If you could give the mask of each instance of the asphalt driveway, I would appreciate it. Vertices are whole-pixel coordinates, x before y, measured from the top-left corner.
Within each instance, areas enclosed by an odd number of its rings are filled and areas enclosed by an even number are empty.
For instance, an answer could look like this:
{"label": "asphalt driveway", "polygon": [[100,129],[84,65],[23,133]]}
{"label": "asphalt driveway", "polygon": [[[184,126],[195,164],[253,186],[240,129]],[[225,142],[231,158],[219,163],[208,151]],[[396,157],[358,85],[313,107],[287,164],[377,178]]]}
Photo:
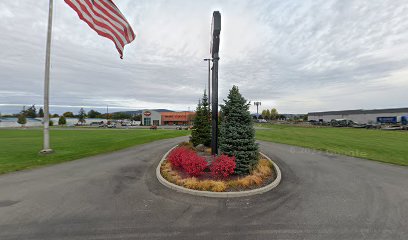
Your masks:
{"label": "asphalt driveway", "polygon": [[187,138],[177,138],[159,141],[111,153],[33,170],[14,173],[0,176],[0,239],[155,239],[342,239],[408,239],[408,168],[348,157],[332,155],[291,146],[264,142],[260,143],[262,151],[276,161],[282,171],[282,182],[276,189],[262,195],[235,199],[213,199],[187,195],[167,189],[158,182],[155,176],[155,169],[162,155],[172,146]]}

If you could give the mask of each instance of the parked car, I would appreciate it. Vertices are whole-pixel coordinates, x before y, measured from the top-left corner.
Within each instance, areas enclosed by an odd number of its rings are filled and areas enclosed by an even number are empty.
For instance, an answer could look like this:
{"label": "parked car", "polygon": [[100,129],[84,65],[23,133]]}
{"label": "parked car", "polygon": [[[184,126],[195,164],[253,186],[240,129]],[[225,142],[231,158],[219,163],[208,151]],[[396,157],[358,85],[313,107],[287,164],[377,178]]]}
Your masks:
{"label": "parked car", "polygon": [[343,119],[332,119],[330,123],[331,126],[336,127],[350,127],[355,123],[351,120]]}
{"label": "parked car", "polygon": [[91,121],[90,126],[99,126],[100,124],[100,122],[92,122]]}
{"label": "parked car", "polygon": [[149,129],[153,130],[157,130],[157,126],[155,125],[153,125],[149,127],[151,128]]}

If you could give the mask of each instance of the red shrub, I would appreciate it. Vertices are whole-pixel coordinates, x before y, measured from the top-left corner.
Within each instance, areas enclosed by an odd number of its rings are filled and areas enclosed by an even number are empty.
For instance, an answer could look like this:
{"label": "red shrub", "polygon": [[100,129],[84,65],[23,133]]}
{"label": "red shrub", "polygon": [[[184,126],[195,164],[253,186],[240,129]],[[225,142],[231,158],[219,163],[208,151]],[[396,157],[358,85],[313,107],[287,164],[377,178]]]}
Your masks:
{"label": "red shrub", "polygon": [[226,155],[223,154],[223,155],[216,157],[212,163],[210,167],[210,170],[213,177],[218,178],[225,178],[229,176],[234,173],[234,170],[236,166],[235,158],[234,156],[230,157]]}
{"label": "red shrub", "polygon": [[185,172],[191,176],[195,176],[196,177],[202,175],[207,166],[207,163],[204,157],[199,156],[193,151],[189,151],[189,152],[183,155],[181,164]]}
{"label": "red shrub", "polygon": [[195,176],[196,177],[202,175],[204,171],[207,166],[207,163],[204,157],[201,157],[197,155],[194,151],[185,147],[177,147],[171,151],[167,158],[170,163],[171,163],[173,167],[180,168],[185,171],[185,172],[191,176]]}
{"label": "red shrub", "polygon": [[178,147],[174,149],[173,149],[168,156],[168,161],[173,165],[171,166],[178,167],[182,167],[182,159],[184,155],[188,154],[188,153],[190,150],[184,147]]}

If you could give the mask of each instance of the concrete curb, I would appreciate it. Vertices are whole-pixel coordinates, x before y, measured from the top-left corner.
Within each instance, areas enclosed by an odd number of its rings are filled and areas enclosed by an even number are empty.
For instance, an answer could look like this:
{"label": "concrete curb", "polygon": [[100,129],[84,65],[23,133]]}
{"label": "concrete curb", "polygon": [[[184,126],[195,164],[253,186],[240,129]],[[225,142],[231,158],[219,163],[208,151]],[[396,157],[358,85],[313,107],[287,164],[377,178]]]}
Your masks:
{"label": "concrete curb", "polygon": [[238,192],[216,192],[204,191],[194,190],[182,187],[172,183],[168,181],[161,175],[160,168],[163,162],[167,157],[170,152],[178,146],[175,146],[168,151],[162,158],[159,164],[156,169],[156,176],[159,182],[165,186],[176,191],[193,195],[198,196],[210,197],[217,198],[228,198],[243,197],[255,195],[264,193],[269,191],[278,186],[281,180],[281,173],[280,169],[269,157],[262,153],[261,154],[272,163],[276,173],[276,179],[271,183],[261,188],[246,191]]}

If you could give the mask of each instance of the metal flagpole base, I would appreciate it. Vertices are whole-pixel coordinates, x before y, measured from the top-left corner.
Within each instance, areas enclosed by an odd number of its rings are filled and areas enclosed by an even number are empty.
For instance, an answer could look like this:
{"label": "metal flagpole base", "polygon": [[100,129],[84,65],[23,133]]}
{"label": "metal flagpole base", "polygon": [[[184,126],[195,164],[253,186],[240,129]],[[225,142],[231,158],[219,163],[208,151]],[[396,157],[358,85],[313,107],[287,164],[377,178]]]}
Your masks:
{"label": "metal flagpole base", "polygon": [[40,154],[44,154],[44,155],[53,153],[55,151],[52,149],[44,149],[40,151]]}

